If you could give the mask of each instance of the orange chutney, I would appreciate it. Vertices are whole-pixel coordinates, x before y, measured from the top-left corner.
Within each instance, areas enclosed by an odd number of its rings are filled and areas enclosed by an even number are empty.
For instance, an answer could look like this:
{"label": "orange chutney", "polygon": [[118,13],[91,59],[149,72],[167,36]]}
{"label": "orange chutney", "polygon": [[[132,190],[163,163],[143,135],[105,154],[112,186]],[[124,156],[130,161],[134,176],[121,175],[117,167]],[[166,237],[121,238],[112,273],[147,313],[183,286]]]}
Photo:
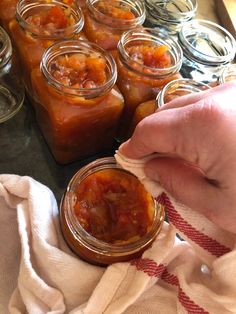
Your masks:
{"label": "orange chutney", "polygon": [[72,250],[79,256],[91,263],[101,265],[107,265],[112,263],[125,261],[138,257],[152,244],[160,230],[164,219],[164,208],[159,204],[152,197],[145,189],[141,182],[131,173],[121,168],[116,162],[114,157],[108,157],[95,160],[79,169],[70,181],[64,194],[61,202],[60,211],[60,219],[62,231],[65,239]]}
{"label": "orange chutney", "polygon": [[154,202],[152,197],[144,188],[137,178],[132,175],[116,169],[105,169],[90,175],[83,180],[78,187],[76,193],[76,202],[74,208],[75,215],[83,229],[87,231],[92,236],[102,241],[109,243],[117,243],[125,241],[133,241],[141,237],[147,233],[153,221],[154,209]]}
{"label": "orange chutney", "polygon": [[126,31],[137,26],[141,26],[144,21],[145,17],[145,13],[144,4],[139,0],[135,1],[125,0],[122,1],[118,0],[113,0],[109,1],[103,0],[88,0],[86,9],[84,12],[85,19],[84,32],[87,38],[91,41],[96,43],[103,48],[109,50],[115,50],[122,34]]}
{"label": "orange chutney", "polygon": [[30,76],[32,69],[40,64],[44,51],[55,42],[63,39],[84,37],[80,32],[84,23],[83,16],[81,10],[59,1],[55,0],[38,2],[34,0],[29,3],[27,0],[20,0],[17,6],[17,10],[16,19],[12,20],[9,25],[11,35],[15,44],[21,61],[24,80],[25,80],[26,89],[30,92],[31,89]]}
{"label": "orange chutney", "polygon": [[41,65],[41,69],[35,68],[32,72],[32,77],[33,99],[37,120],[47,142],[56,160],[60,163],[67,163],[113,148],[114,140],[123,108],[123,98],[114,85],[116,78],[116,66],[112,57],[96,45],[85,41],[74,41],[58,42],[46,50]]}

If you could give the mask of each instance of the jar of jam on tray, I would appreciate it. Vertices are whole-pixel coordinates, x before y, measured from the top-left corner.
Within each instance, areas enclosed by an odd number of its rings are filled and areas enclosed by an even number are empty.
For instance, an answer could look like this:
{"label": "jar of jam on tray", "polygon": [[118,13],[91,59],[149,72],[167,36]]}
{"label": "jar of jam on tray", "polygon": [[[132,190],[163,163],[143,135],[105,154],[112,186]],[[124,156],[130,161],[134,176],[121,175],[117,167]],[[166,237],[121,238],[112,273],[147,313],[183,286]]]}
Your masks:
{"label": "jar of jam on tray", "polygon": [[145,0],[146,12],[146,19],[144,25],[148,27],[156,28],[164,30],[171,35],[175,36],[180,30],[184,23],[194,18],[196,14],[197,10],[197,0],[169,0],[165,1],[161,0]]}
{"label": "jar of jam on tray", "polygon": [[125,107],[120,130],[121,139],[126,137],[136,107],[143,102],[154,99],[160,90],[168,82],[181,77],[179,73],[182,62],[182,50],[178,43],[169,36],[160,31],[146,28],[138,28],[124,33],[118,44],[118,54],[116,60],[117,62],[118,76],[117,84],[125,100]]}
{"label": "jar of jam on tray", "polygon": [[44,0],[40,1],[34,0],[20,0],[17,5],[16,10],[16,19],[12,20],[9,25],[10,31],[22,64],[22,71],[27,91],[30,94],[31,89],[30,74],[33,68],[39,65],[44,51],[55,42],[64,39],[78,38],[83,37],[82,30],[84,23],[83,15],[81,9],[74,4],[73,6],[57,0]]}
{"label": "jar of jam on tray", "polygon": [[113,157],[98,159],[80,169],[73,177],[69,183],[61,202],[60,211],[60,219],[62,231],[65,239],[69,246],[78,256],[91,263],[99,265],[107,265],[113,263],[126,261],[140,256],[152,243],[160,231],[164,218],[164,208],[156,202],[151,195],[147,192],[142,184],[136,177],[119,166]]}
{"label": "jar of jam on tray", "polygon": [[183,77],[194,79],[209,84],[212,86],[217,85],[223,70],[234,59],[236,50],[236,42],[233,36],[225,29],[219,25],[206,20],[193,20],[184,24],[182,28],[178,34],[179,42],[183,50],[184,55],[182,68],[181,69],[181,73]]}
{"label": "jar of jam on tray", "polygon": [[112,56],[107,52],[95,44],[87,41],[69,40],[58,42],[47,49],[43,56],[41,64],[41,69],[35,67],[32,72],[32,92],[37,121],[54,156],[57,162],[64,164],[112,149],[114,140],[124,105],[123,97],[115,86],[117,75],[116,65]]}
{"label": "jar of jam on tray", "polygon": [[0,27],[0,162],[7,162],[11,159],[17,156],[24,151],[29,143],[31,134],[30,121],[29,113],[27,109],[24,105],[24,87],[20,77],[17,63],[12,51],[12,47],[10,39],[4,28]]}
{"label": "jar of jam on tray", "polygon": [[172,81],[165,85],[161,91],[160,91],[155,99],[142,103],[136,108],[131,124],[129,135],[131,136],[134,130],[138,123],[146,117],[154,113],[157,109],[161,107],[166,103],[178,97],[192,93],[203,91],[210,88],[210,86],[206,84],[190,79],[186,79],[177,79]]}
{"label": "jar of jam on tray", "polygon": [[94,42],[103,48],[109,50],[115,50],[120,39],[122,34],[126,31],[142,25],[145,19],[145,8],[144,4],[142,0],[109,0],[111,1],[103,0],[87,0],[86,5],[86,10],[84,13],[85,19],[84,32],[86,36],[90,41]]}

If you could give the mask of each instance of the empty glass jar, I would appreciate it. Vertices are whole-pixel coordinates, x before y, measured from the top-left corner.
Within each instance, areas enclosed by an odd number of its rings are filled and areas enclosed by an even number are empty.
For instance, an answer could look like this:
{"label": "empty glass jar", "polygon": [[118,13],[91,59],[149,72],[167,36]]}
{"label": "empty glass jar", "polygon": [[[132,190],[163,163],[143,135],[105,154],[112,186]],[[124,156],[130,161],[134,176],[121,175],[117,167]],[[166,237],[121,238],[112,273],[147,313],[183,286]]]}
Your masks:
{"label": "empty glass jar", "polygon": [[195,16],[197,9],[197,1],[195,0],[145,0],[145,4],[147,13],[146,16],[145,26],[150,27],[160,28],[167,31],[169,34],[174,35],[180,30],[184,23],[190,20]]}
{"label": "empty glass jar", "polygon": [[193,20],[184,24],[178,35],[180,44],[183,50],[184,57],[181,71],[182,76],[206,83],[218,82],[223,70],[234,58],[236,50],[236,43],[234,37],[225,29],[219,25],[210,21],[204,20]]}
{"label": "empty glass jar", "polygon": [[30,137],[29,116],[28,118],[27,108],[23,106],[24,96],[24,88],[20,76],[19,70],[17,66],[16,60],[13,56],[12,51],[12,47],[10,39],[4,29],[0,27],[0,160],[7,160],[16,156],[25,149],[29,141]]}

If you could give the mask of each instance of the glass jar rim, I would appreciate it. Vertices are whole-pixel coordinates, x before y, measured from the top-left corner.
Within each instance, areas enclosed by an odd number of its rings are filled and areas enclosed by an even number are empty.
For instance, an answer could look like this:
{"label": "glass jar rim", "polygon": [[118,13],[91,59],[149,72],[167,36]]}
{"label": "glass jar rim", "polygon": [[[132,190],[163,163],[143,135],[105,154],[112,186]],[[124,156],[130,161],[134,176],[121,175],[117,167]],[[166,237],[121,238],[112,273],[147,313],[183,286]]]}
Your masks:
{"label": "glass jar rim", "polygon": [[[34,0],[29,2],[26,0],[19,0],[16,6],[16,19],[21,27],[25,30],[30,33],[34,36],[43,39],[53,39],[69,37],[73,36],[75,34],[79,33],[82,29],[84,25],[84,17],[81,9],[74,1],[75,9],[68,4],[58,0],[53,0],[49,1],[45,0],[40,1]],[[55,30],[54,30],[52,34],[46,34],[38,28],[31,24],[27,22],[26,18],[32,15],[28,13],[36,8],[43,7],[47,7],[49,8],[55,6],[53,5],[57,5],[65,9],[70,9],[71,14],[76,18],[76,23],[67,27]]]}
{"label": "glass jar rim", "polygon": [[[194,17],[194,14],[195,16],[197,10],[198,4],[196,0],[185,0],[186,4],[186,5],[189,10],[182,12],[179,8],[178,5],[179,0],[171,1],[167,1],[159,0],[160,4],[161,5],[158,5],[158,1],[149,0],[145,0],[145,4],[148,12],[153,18],[160,18],[168,22],[169,23],[176,23],[178,24],[184,22],[182,21],[187,21]],[[173,12],[167,9],[166,7],[168,3],[169,2],[170,2],[180,10],[177,12]]]}
{"label": "glass jar rim", "polygon": [[[117,46],[119,56],[123,63],[131,70],[137,73],[154,79],[156,78],[163,77],[174,74],[180,70],[182,63],[183,53],[181,48],[177,41],[176,41],[170,36],[165,32],[160,30],[149,28],[139,27],[141,28],[132,29],[126,32],[122,35],[120,40]],[[138,41],[139,43],[142,41],[146,43],[148,42],[167,46],[172,57],[175,63],[172,66],[164,68],[154,68],[142,65],[142,64],[136,61],[130,56],[126,50],[125,46],[133,41],[133,42]],[[131,62],[133,65],[132,67]]]}
{"label": "glass jar rim", "polygon": [[194,93],[206,90],[211,88],[208,84],[201,82],[193,80],[193,79],[184,78],[182,79],[177,79],[170,82],[166,84],[162,90],[157,94],[156,100],[156,104],[158,108],[162,107],[165,104],[164,99],[168,92],[173,91],[181,90],[190,93]]}
{"label": "glass jar rim", "polygon": [[[184,55],[200,63],[208,65],[218,65],[225,64],[233,60],[236,50],[236,42],[234,38],[231,33],[221,26],[213,22],[206,20],[198,19],[194,19],[185,23],[178,34],[178,38],[181,46],[183,50]],[[206,47],[201,50],[197,47],[194,46],[190,40],[197,35],[196,39],[204,40],[208,45],[211,49],[220,54],[219,48],[224,51],[224,55],[217,55],[214,56],[206,53]],[[220,37],[220,41],[216,43],[215,40],[216,37]],[[220,47],[215,46],[220,44]]]}
{"label": "glass jar rim", "polygon": [[0,26],[0,45],[1,43],[0,52],[0,68],[2,67],[11,59],[12,55],[12,46],[10,38],[5,30]]}
{"label": "glass jar rim", "polygon": [[[152,241],[154,236],[158,234],[161,228],[164,218],[164,213],[163,206],[158,213],[158,207],[156,207],[153,223],[150,229],[145,235],[145,236],[133,242],[124,243],[120,244],[110,244],[100,240],[92,236],[82,228],[82,226],[73,219],[73,213],[70,204],[69,205],[71,195],[67,196],[81,181],[91,174],[100,170],[107,169],[117,169],[124,172],[134,176],[134,175],[129,172],[116,163],[115,157],[105,157],[96,160],[86,165],[79,170],[71,179],[64,194],[61,202],[61,206],[66,202],[67,210],[68,208],[66,218],[68,224],[75,237],[79,240],[82,245],[88,248],[92,251],[107,255],[125,255],[129,253],[138,251]],[[156,206],[159,206],[155,199],[153,198]]]}
{"label": "glass jar rim", "polygon": [[121,29],[126,30],[130,28],[131,27],[136,27],[142,25],[145,20],[146,16],[146,11],[145,6],[142,0],[134,0],[136,1],[130,0],[116,0],[117,2],[122,3],[127,5],[134,10],[137,15],[138,16],[134,18],[129,20],[125,20],[113,17],[108,16],[100,11],[93,5],[102,0],[86,0],[86,5],[87,9],[94,19],[98,21],[98,22],[108,26],[114,29]]}
{"label": "glass jar rim", "polygon": [[219,79],[220,84],[222,84],[228,81],[227,80],[226,78],[232,76],[234,77],[234,80],[236,80],[236,63],[231,63],[233,64],[228,64],[223,70]]}
{"label": "glass jar rim", "polygon": [[[115,83],[117,78],[117,71],[116,64],[112,55],[96,44],[85,40],[66,40],[62,41],[59,41],[47,48],[43,55],[41,60],[40,67],[41,71],[49,84],[54,87],[57,91],[62,92],[66,94],[79,97],[94,98],[102,95],[106,93],[111,90]],[[90,88],[76,88],[72,86],[68,86],[64,85],[55,79],[51,74],[49,67],[51,63],[58,57],[64,55],[74,53],[85,53],[86,50],[86,54],[96,52],[105,59],[107,67],[110,75],[106,82],[102,85],[96,87]]]}

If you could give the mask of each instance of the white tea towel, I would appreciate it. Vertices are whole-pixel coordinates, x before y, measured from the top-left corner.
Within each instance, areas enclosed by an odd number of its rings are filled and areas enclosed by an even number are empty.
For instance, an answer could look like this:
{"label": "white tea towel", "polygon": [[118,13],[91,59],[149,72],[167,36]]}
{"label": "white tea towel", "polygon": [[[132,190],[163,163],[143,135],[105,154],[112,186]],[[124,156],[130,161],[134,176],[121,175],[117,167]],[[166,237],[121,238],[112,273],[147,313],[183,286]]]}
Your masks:
{"label": "white tea towel", "polygon": [[[0,313],[5,314],[9,313],[54,314],[64,313],[69,314],[114,314],[122,313],[131,314],[212,313],[217,314],[236,313],[236,269],[235,265],[236,255],[234,248],[234,237],[219,231],[223,239],[211,238],[226,250],[218,251],[218,257],[208,251],[203,260],[198,245],[204,253],[205,249],[189,236],[193,227],[194,216],[185,216],[172,205],[166,195],[162,194],[159,198],[160,202],[164,202],[168,212],[173,212],[182,224],[185,219],[190,218],[187,236],[193,242],[188,243],[179,240],[176,236],[176,224],[164,224],[163,229],[150,249],[145,252],[141,258],[124,263],[117,263],[105,268],[91,265],[81,260],[71,252],[65,243],[61,234],[58,216],[58,211],[55,199],[51,191],[43,185],[29,177],[22,177],[14,175],[0,175]],[[212,231],[207,229],[204,234],[209,240]]]}

